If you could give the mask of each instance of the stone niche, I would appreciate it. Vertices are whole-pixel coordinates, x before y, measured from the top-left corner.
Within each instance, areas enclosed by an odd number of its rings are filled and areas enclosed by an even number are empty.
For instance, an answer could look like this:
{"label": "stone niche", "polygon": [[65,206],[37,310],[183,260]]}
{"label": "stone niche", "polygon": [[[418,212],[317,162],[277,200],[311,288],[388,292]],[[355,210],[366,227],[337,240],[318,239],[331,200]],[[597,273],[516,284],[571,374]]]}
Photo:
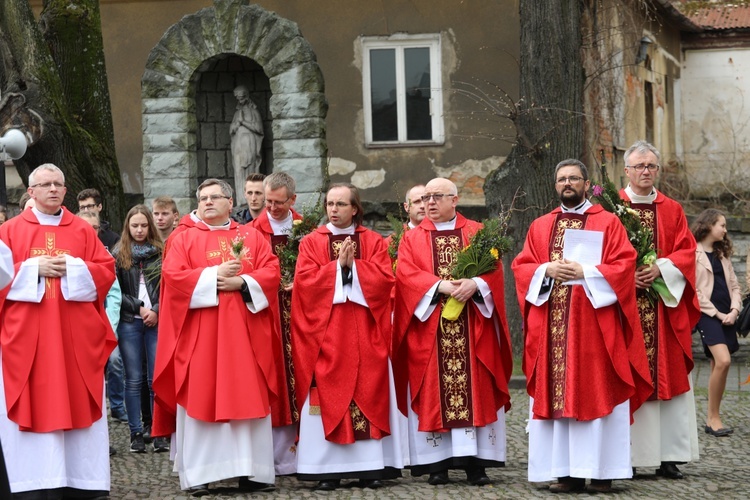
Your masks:
{"label": "stone niche", "polygon": [[143,161],[144,195],[147,203],[159,195],[173,196],[182,214],[196,207],[195,188],[207,177],[217,177],[231,181],[233,176],[229,136],[229,127],[236,103],[232,90],[241,83],[247,86],[264,119],[264,130],[262,172],[284,171],[295,177],[299,201],[314,200],[325,182],[327,149],[325,122],[327,111],[323,76],[313,51],[296,24],[245,0],[215,0],[214,5],[187,16],[167,30],[160,41],[150,53],[142,80]]}

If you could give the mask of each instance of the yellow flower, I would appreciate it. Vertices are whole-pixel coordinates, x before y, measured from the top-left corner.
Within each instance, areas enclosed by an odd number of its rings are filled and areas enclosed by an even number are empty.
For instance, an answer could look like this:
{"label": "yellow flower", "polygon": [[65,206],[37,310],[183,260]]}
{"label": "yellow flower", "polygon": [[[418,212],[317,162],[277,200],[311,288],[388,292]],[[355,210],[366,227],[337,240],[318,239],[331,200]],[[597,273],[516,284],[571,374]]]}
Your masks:
{"label": "yellow flower", "polygon": [[495,248],[491,248],[490,251],[490,253],[496,261],[499,257],[499,253],[497,249]]}
{"label": "yellow flower", "polygon": [[302,224],[303,221],[300,219],[296,219],[298,220],[293,220],[293,224],[294,226]]}

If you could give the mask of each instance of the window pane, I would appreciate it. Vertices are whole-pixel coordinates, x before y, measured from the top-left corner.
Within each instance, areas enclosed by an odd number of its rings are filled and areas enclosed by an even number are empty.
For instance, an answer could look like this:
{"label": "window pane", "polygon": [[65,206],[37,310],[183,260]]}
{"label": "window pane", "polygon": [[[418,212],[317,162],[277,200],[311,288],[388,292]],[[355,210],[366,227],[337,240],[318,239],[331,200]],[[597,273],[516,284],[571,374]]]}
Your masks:
{"label": "window pane", "polygon": [[430,48],[407,48],[404,52],[406,95],[407,140],[432,140],[432,122],[430,114],[431,81],[430,76]]}
{"label": "window pane", "polygon": [[395,55],[395,49],[376,49],[370,51],[370,66],[372,117],[372,131],[373,141],[394,141],[398,139],[396,78]]}

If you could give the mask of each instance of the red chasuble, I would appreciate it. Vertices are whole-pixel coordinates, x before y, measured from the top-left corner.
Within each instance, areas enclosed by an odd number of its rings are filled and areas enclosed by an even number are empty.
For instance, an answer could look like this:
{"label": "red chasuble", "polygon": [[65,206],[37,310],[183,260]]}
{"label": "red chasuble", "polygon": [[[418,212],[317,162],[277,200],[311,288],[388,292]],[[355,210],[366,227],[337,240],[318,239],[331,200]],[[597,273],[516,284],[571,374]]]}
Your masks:
{"label": "red chasuble", "polygon": [[[281,361],[277,367],[279,397],[272,405],[271,413],[274,427],[290,425],[299,421],[299,410],[296,406],[294,369],[292,351],[291,328],[291,309],[292,291],[285,291],[280,285],[278,291],[278,303],[279,309],[273,312],[278,325],[277,340],[273,347],[278,351],[275,357]],[[259,216],[248,223],[263,234],[271,245],[274,254],[277,254],[278,245],[287,245],[287,235],[274,235],[273,229],[268,218],[268,212],[264,210]],[[291,208],[292,220],[301,220],[302,216]]]}
{"label": "red chasuble", "polygon": [[359,225],[351,238],[357,242],[356,270],[368,308],[350,301],[333,305],[337,267],[336,243],[345,236],[333,236],[324,225],[302,240],[297,264],[292,305],[294,312],[292,319],[293,352],[297,383],[297,406],[301,409],[308,394],[311,393],[311,406],[319,403],[326,439],[337,444],[351,444],[357,439],[370,438],[378,439],[390,434],[388,386],[388,359],[390,336],[390,314],[389,299],[393,281],[390,263],[383,238],[378,234]]}
{"label": "red chasuble", "polygon": [[101,243],[96,233],[89,224],[64,209],[60,226],[40,225],[32,210],[26,210],[0,227],[0,237],[12,251],[16,274],[24,260],[34,257],[68,255],[82,259],[92,275],[98,298],[92,302],[67,301],[63,297],[60,278],[46,278],[46,291],[40,303],[14,301],[6,299],[10,286],[1,292],[0,335],[5,396],[9,419],[17,423],[22,431],[45,432],[85,428],[102,417],[104,368],[109,355],[117,343],[104,309],[104,299],[114,281],[114,260]]}
{"label": "red chasuble", "polygon": [[[522,311],[525,337],[523,369],[527,379],[527,391],[534,399],[533,411],[536,418],[546,419],[563,417],[586,421],[606,416],[619,404],[629,399],[631,415],[648,397],[652,390],[648,366],[637,309],[633,282],[636,254],[622,225],[616,217],[595,204],[582,216],[574,216],[580,223],[572,227],[603,232],[602,264],[597,267],[617,296],[618,302],[595,310],[581,285],[554,285],[549,300],[540,306],[534,306],[525,300],[534,273],[540,265],[550,261],[551,254],[561,259],[561,252],[556,250],[555,240],[563,238],[561,232],[573,217],[563,215],[558,208],[534,221],[529,229],[523,250],[513,261],[512,268],[516,281],[518,300]],[[554,307],[558,298],[566,302],[558,314],[551,314],[550,308]],[[565,337],[557,340],[554,334],[562,321]],[[562,378],[556,377],[555,370],[564,370]]]}
{"label": "red chasuble", "polygon": [[[438,279],[450,279],[449,273],[452,268],[452,253],[465,246],[481,225],[458,214],[454,231],[437,231],[433,222],[425,218],[419,226],[405,233],[399,247],[393,334],[393,362],[399,408],[406,416],[409,403],[419,418],[419,430],[425,432],[441,432],[453,427],[484,426],[497,420],[497,411],[502,407],[510,409],[510,398],[507,385],[512,371],[512,354],[505,312],[503,270],[501,265],[496,271],[481,276],[491,290],[495,308],[491,319],[482,316],[473,300],[468,302],[458,322],[440,322],[444,297],[425,323],[413,316],[419,302]],[[411,401],[407,401],[407,383],[411,392]],[[450,243],[444,244],[448,240],[456,240],[455,248]]]}
{"label": "red chasuble", "polygon": [[[639,293],[638,302],[650,366],[655,382],[655,390],[651,399],[668,400],[689,390],[688,376],[694,365],[692,355],[692,331],[701,316],[695,287],[696,275],[695,242],[682,207],[675,201],[658,192],[653,204],[634,204],[633,208],[639,212],[642,222],[655,230],[655,244],[658,258],[667,258],[673,263],[686,279],[686,286],[681,300],[676,308],[666,307],[661,299],[655,309],[644,294]],[[629,200],[625,191],[621,189],[620,194],[624,200]]]}
{"label": "red chasuble", "polygon": [[[232,220],[229,230],[210,230],[202,223],[175,236],[168,255],[163,264],[160,325],[153,385],[155,395],[154,436],[164,436],[174,432],[176,405],[184,407],[190,417],[207,422],[221,422],[268,416],[272,398],[277,393],[273,344],[276,337],[273,310],[277,308],[276,295],[280,274],[278,262],[262,234],[249,226],[240,226]],[[218,293],[218,306],[203,308],[189,309],[191,298],[203,270],[234,259],[231,253],[231,242],[238,234],[244,238],[244,246],[249,252],[243,259],[241,274],[248,275],[257,281],[269,302],[269,307],[257,313],[249,311],[239,291]]]}

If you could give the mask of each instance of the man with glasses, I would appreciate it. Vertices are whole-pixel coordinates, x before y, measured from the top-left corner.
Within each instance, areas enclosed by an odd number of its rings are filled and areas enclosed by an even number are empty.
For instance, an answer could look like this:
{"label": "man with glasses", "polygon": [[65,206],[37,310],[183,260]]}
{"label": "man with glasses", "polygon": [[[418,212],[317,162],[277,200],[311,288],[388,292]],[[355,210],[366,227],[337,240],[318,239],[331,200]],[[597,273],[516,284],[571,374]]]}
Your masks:
{"label": "man with glasses", "polygon": [[[504,466],[506,455],[505,411],[511,406],[507,384],[512,370],[512,355],[505,313],[503,267],[472,279],[455,279],[451,274],[456,254],[468,245],[472,235],[481,228],[481,224],[467,219],[456,211],[458,198],[456,185],[448,179],[436,178],[426,184],[421,200],[426,206],[426,216],[419,225],[405,234],[399,248],[399,262],[396,272],[396,290],[392,355],[400,410],[408,419],[411,474],[415,476],[429,474],[428,483],[434,485],[447,484],[449,469],[463,469],[470,484],[480,486],[491,483],[485,468]],[[467,303],[457,320],[452,321],[441,316],[448,297]]]}
{"label": "man with glasses", "polygon": [[[528,477],[531,482],[553,481],[550,492],[565,493],[586,489],[594,493],[611,491],[611,480],[632,477],[630,461],[630,416],[652,390],[637,310],[633,282],[636,254],[619,219],[585,197],[590,184],[585,164],[570,158],[558,163],[553,177],[561,206],[534,221],[528,231],[523,250],[513,261],[512,268],[516,280],[517,296],[522,313],[525,339],[523,364],[530,400]],[[600,248],[601,258],[587,263],[563,257],[576,239],[585,247],[583,254],[590,255]]]}
{"label": "man with glasses", "polygon": [[162,269],[162,304],[153,387],[155,397],[153,437],[166,437],[175,432],[175,468],[179,475],[181,487],[195,496],[209,495],[208,483],[235,477],[244,478],[251,475],[258,483],[273,484],[275,479],[270,410],[272,400],[278,392],[274,348],[276,333],[272,311],[277,307],[277,290],[280,277],[279,264],[262,234],[248,226],[241,226],[230,219],[233,200],[230,184],[217,179],[207,179],[197,189],[199,222],[193,227],[171,236],[172,243]]}
{"label": "man with glasses", "polygon": [[77,198],[79,211],[83,212],[88,211],[95,212],[100,219],[100,229],[98,233],[99,238],[107,249],[111,252],[115,245],[120,239],[120,235],[111,230],[109,222],[101,220],[102,202],[102,197],[98,190],[91,188],[87,188],[78,193]]}
{"label": "man with glasses", "polygon": [[[682,207],[654,187],[660,168],[660,152],[646,141],[638,141],[624,152],[625,171],[630,183],[620,193],[640,215],[641,223],[654,232],[654,245],[658,258],[653,265],[640,265],[635,272],[635,284],[639,311],[654,389],[648,400],[634,416],[632,431],[632,455],[634,467],[657,467],[656,474],[671,479],[682,479],[683,475],[676,465],[698,459],[697,427],[691,373],[693,367],[692,348],[692,331],[700,316],[695,286],[696,275],[695,242]],[[658,276],[662,278],[670,293],[668,297],[659,296],[655,301],[649,295],[650,286]]]}
{"label": "man with glasses", "polygon": [[383,237],[363,226],[363,209],[357,188],[350,184],[332,184],[325,197],[328,222],[301,240],[292,299],[292,328],[297,405],[300,410],[300,422],[297,471],[299,480],[318,481],[317,490],[328,491],[338,488],[342,479],[358,479],[360,487],[375,488],[383,486],[382,480],[398,477],[403,466],[398,416],[389,359],[390,315],[390,291],[393,285],[393,277]]}
{"label": "man with glasses", "polygon": [[4,449],[13,498],[107,498],[110,487],[109,442],[104,396],[104,366],[117,341],[105,311],[105,298],[115,280],[114,259],[106,250],[89,224],[62,207],[66,191],[63,171],[51,164],[43,164],[30,173],[28,191],[36,205],[0,226],[0,237],[11,249],[17,273],[12,285],[1,293],[0,336],[2,342],[0,386],[0,435]]}
{"label": "man with glasses", "polygon": [[[292,289],[286,289],[280,284],[278,291],[279,310],[274,311],[275,321],[279,324],[280,334],[276,341],[279,352],[279,362],[277,366],[278,383],[280,392],[279,397],[272,405],[275,465],[276,474],[281,475],[296,473],[296,454],[297,424],[299,420],[299,413],[295,400],[295,387],[290,324],[291,311]],[[263,182],[266,209],[256,218],[251,221],[250,225],[265,235],[276,255],[280,246],[285,246],[294,221],[303,217],[292,208],[296,200],[296,182],[291,176],[283,172],[275,172],[266,177]],[[268,490],[259,486],[258,490]]]}

